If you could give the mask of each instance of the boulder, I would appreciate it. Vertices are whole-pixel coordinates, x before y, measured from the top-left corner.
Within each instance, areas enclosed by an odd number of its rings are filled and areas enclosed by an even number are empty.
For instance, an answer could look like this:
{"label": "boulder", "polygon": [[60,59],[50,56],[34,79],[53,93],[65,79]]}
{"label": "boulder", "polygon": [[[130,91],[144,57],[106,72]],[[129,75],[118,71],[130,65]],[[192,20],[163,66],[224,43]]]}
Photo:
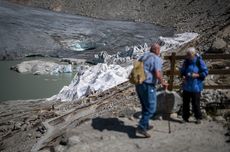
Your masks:
{"label": "boulder", "polygon": [[226,121],[223,116],[217,116],[212,119],[217,122],[222,123],[226,122]]}
{"label": "boulder", "polygon": [[69,152],[77,152],[75,151],[84,152],[89,152],[93,151],[91,150],[89,145],[85,143],[81,144],[78,144],[74,146],[72,146],[66,151]]}
{"label": "boulder", "polygon": [[79,137],[80,136],[72,136],[67,140],[69,141],[68,144],[70,145],[74,145],[80,143],[81,141]]}
{"label": "boulder", "polygon": [[211,47],[208,51],[208,53],[224,53],[227,46],[227,44],[224,40],[220,38],[216,38]]}
{"label": "boulder", "polygon": [[66,147],[61,145],[57,145],[54,149],[55,152],[65,152],[66,151]]}
{"label": "boulder", "polygon": [[157,111],[156,113],[161,115],[174,113],[179,111],[182,104],[182,99],[176,92],[172,91],[160,91],[158,92],[157,93]]}

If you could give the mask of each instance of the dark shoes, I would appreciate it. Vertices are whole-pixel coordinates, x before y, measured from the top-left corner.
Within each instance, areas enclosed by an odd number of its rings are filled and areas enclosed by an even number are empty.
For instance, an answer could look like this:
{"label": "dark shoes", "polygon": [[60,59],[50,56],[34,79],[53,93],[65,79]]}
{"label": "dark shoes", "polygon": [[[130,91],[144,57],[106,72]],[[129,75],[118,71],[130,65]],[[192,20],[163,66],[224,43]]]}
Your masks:
{"label": "dark shoes", "polygon": [[180,122],[183,123],[189,123],[189,120],[188,119],[184,119]]}
{"label": "dark shoes", "polygon": [[149,126],[147,129],[148,131],[154,128],[154,126],[150,125]]}
{"label": "dark shoes", "polygon": [[[150,138],[151,136],[151,135],[147,133],[148,132],[144,130],[138,127],[137,126],[136,132],[137,134],[141,134],[144,138]],[[150,126],[148,129],[149,131]]]}
{"label": "dark shoes", "polygon": [[[201,119],[197,119],[195,122],[195,124],[201,124]],[[182,123],[189,123],[189,120],[185,119],[180,122]]]}

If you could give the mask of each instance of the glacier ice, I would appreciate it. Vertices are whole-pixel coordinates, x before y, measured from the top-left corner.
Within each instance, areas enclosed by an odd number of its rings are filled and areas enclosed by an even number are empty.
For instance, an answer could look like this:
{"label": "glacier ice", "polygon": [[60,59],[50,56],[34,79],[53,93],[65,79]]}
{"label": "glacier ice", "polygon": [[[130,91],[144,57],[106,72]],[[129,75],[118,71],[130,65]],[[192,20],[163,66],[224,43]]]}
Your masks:
{"label": "glacier ice", "polygon": [[50,61],[35,60],[32,60],[28,61],[23,61],[22,63],[18,64],[14,67],[10,68],[20,73],[33,73],[35,75],[39,75],[50,74],[52,75],[62,73],[71,73],[72,71],[72,65],[70,64],[66,65],[62,64],[60,64]]}
{"label": "glacier ice", "polygon": [[[104,91],[128,80],[128,76],[131,71],[132,67],[132,63],[133,59],[137,59],[140,55],[149,50],[147,43],[142,46],[126,47],[125,51],[119,52],[113,55],[110,55],[106,52],[102,52],[96,55],[95,56],[95,63],[99,63],[97,65],[89,67],[81,67],[78,71],[75,77],[69,85],[70,86],[64,86],[58,94],[51,97],[47,99],[48,101],[52,100],[67,101],[75,101],[82,97],[89,95],[92,93],[100,91]],[[169,50],[177,48],[182,45],[189,42],[197,37],[199,35],[196,33],[181,33],[183,34],[178,34],[173,37],[162,37],[158,38],[165,44],[161,48],[161,52],[169,51]]]}

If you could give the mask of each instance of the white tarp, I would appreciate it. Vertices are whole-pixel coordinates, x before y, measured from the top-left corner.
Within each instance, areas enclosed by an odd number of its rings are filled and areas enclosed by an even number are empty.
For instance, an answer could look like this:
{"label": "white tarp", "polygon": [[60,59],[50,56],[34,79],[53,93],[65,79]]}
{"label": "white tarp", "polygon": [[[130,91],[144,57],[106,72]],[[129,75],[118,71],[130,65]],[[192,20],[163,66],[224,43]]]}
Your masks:
{"label": "white tarp", "polygon": [[51,100],[72,101],[77,99],[81,98],[80,97],[88,95],[96,91],[104,91],[115,86],[124,82],[128,80],[127,79],[128,75],[131,70],[132,66],[125,67],[125,68],[118,65],[108,65],[104,63],[101,63],[94,66],[90,67],[82,73],[80,71],[74,78],[69,86],[64,86],[60,92],[47,100]]}

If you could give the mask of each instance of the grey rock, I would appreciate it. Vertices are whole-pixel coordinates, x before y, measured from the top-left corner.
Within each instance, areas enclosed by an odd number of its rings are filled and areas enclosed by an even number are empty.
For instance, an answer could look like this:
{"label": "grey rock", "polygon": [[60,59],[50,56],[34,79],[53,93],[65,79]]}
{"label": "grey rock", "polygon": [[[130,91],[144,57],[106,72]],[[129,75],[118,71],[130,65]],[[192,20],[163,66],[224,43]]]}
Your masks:
{"label": "grey rock", "polygon": [[30,133],[26,136],[30,138],[32,137],[32,134]]}
{"label": "grey rock", "polygon": [[223,53],[225,51],[227,44],[224,40],[220,38],[215,38],[217,39],[213,42],[212,46],[208,52],[211,53]]}
{"label": "grey rock", "polygon": [[60,145],[66,146],[69,142],[68,138],[64,135],[61,137]]}
{"label": "grey rock", "polygon": [[206,111],[207,110],[203,109],[201,111],[203,118],[207,119],[208,116]]}
{"label": "grey rock", "polygon": [[27,126],[28,125],[24,124],[21,126],[21,130],[26,131],[27,131]]}
{"label": "grey rock", "polygon": [[68,152],[76,152],[76,150],[80,152],[91,152],[90,146],[88,144],[84,143],[80,144],[78,144],[70,147],[67,151]]}
{"label": "grey rock", "polygon": [[46,132],[46,128],[44,126],[40,126],[37,128],[38,129],[36,130],[42,134],[44,134]]}
{"label": "grey rock", "polygon": [[21,129],[21,125],[23,125],[19,122],[16,122],[14,125],[13,130],[20,130]]}
{"label": "grey rock", "polygon": [[66,151],[66,147],[61,145],[58,145],[54,148],[55,152],[65,152]]}
{"label": "grey rock", "polygon": [[74,145],[80,143],[81,141],[79,136],[71,136],[68,140],[68,142],[69,140],[68,145]]}
{"label": "grey rock", "polygon": [[160,91],[158,92],[157,93],[157,114],[168,114],[178,112],[182,104],[182,99],[176,92],[172,91]]}
{"label": "grey rock", "polygon": [[41,138],[42,135],[39,133],[37,133],[35,137],[36,138]]}
{"label": "grey rock", "polygon": [[226,121],[223,116],[217,116],[213,118],[213,120],[221,123],[227,122]]}

